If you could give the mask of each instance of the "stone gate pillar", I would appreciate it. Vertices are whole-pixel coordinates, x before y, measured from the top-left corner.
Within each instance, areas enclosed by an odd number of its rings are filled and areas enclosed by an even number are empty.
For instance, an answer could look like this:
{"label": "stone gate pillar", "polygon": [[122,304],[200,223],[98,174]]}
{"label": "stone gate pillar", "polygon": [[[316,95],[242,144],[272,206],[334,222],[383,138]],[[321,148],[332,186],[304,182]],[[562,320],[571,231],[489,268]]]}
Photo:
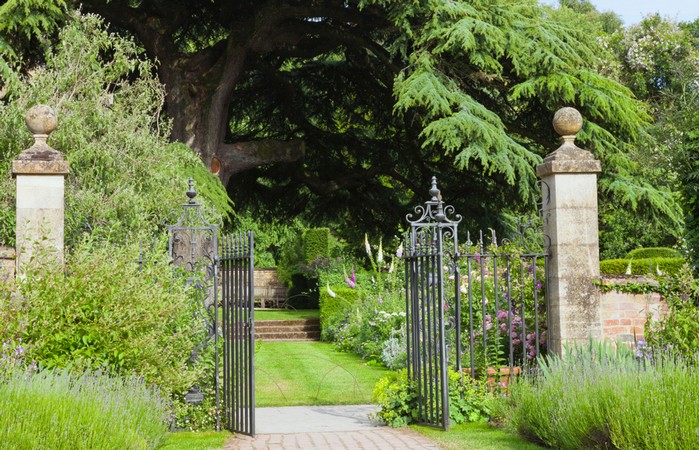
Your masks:
{"label": "stone gate pillar", "polygon": [[26,125],[33,134],[34,144],[28,149],[22,152],[12,163],[12,174],[16,179],[17,192],[16,199],[16,268],[18,275],[21,271],[21,266],[27,263],[38,246],[49,249],[57,261],[63,262],[64,238],[64,180],[69,171],[69,165],[61,153],[47,145],[46,140],[49,134],[55,130],[57,123],[56,115],[52,108],[44,105],[38,105],[27,111],[25,118]]}
{"label": "stone gate pillar", "polygon": [[556,111],[553,121],[554,128],[561,137],[562,145],[544,159],[543,163],[535,169],[542,181],[544,233],[550,238],[549,274],[547,284],[549,299],[549,351],[556,354],[563,354],[563,343],[585,342],[590,338],[601,339],[599,292],[593,281],[599,278],[599,261],[597,175],[601,170],[601,165],[590,152],[575,146],[575,137],[582,126],[582,117],[576,109],[566,107]]}

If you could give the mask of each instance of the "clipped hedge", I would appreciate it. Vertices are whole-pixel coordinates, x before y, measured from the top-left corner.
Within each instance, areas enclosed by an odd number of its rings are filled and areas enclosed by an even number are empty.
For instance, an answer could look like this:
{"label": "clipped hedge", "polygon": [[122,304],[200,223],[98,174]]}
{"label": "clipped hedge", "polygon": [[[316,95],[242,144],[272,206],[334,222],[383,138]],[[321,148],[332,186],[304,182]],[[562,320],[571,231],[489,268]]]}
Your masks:
{"label": "clipped hedge", "polygon": [[627,274],[627,270],[631,265],[631,271],[630,275],[638,275],[657,274],[658,269],[664,275],[677,274],[685,263],[684,258],[678,258],[660,257],[658,258],[624,259],[617,259],[605,260],[600,262],[600,269],[601,273],[619,275]]}
{"label": "clipped hedge", "polygon": [[626,259],[638,259],[661,258],[682,258],[682,254],[677,250],[671,248],[663,247],[654,247],[650,248],[641,248],[633,250],[627,254]]}
{"label": "clipped hedge", "polygon": [[332,289],[335,296],[332,296],[326,287],[321,287],[319,299],[321,334],[322,341],[332,341],[337,329],[346,319],[349,311],[353,305],[357,304],[360,293],[358,290],[347,287],[336,287]]}
{"label": "clipped hedge", "polygon": [[330,238],[330,230],[327,228],[312,228],[307,230],[306,230],[303,236],[303,251],[306,264],[309,264],[319,257],[326,258],[330,256],[329,246]]}

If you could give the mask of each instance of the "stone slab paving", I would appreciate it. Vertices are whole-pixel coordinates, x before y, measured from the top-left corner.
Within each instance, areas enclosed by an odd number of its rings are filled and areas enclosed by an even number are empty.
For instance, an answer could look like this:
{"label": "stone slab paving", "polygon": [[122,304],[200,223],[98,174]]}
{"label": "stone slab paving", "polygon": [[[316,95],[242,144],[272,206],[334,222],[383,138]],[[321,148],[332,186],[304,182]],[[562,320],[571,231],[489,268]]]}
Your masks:
{"label": "stone slab paving", "polygon": [[415,449],[436,450],[440,449],[434,443],[418,433],[408,428],[397,429],[381,425],[368,419],[368,415],[377,409],[372,405],[353,405],[351,406],[323,406],[260,408],[256,409],[256,428],[257,434],[254,438],[242,435],[236,435],[224,445],[225,450],[244,450],[255,449],[278,450],[297,449],[308,450],[401,449]]}

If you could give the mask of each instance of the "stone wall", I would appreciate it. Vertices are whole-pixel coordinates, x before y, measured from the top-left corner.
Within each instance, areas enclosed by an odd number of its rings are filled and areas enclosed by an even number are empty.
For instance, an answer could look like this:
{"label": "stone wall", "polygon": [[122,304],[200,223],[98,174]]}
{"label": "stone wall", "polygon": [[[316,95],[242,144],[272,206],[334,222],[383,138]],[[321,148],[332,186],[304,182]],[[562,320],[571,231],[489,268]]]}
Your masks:
{"label": "stone wall", "polygon": [[[668,310],[667,304],[661,295],[655,292],[634,294],[630,293],[624,293],[613,290],[601,294],[600,303],[600,309],[602,337],[607,340],[634,343],[634,338],[639,339],[644,336],[644,326],[649,316],[654,320],[660,319]],[[637,284],[644,284],[653,283],[654,280],[642,277],[603,276],[603,285],[624,285],[630,282]]]}
{"label": "stone wall", "polygon": [[0,246],[0,281],[4,283],[11,279],[15,277],[15,270],[16,260],[15,249],[11,247]]}
{"label": "stone wall", "polygon": [[286,301],[287,293],[287,287],[278,280],[276,269],[256,268],[254,272],[254,297],[256,306],[263,308],[276,308],[283,307]]}

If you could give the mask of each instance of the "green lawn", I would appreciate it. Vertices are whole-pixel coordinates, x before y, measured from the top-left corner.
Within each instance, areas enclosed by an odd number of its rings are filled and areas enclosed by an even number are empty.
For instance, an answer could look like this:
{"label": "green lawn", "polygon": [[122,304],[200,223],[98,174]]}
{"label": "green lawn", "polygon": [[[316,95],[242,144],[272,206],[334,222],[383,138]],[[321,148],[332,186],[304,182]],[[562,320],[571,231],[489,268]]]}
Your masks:
{"label": "green lawn", "polygon": [[290,320],[313,319],[319,318],[319,310],[316,309],[312,310],[300,310],[278,309],[255,309],[254,314],[254,319],[257,321],[272,320]]}
{"label": "green lawn", "polygon": [[447,432],[429,427],[413,425],[412,428],[424,435],[445,449],[450,450],[460,450],[464,449],[475,450],[537,450],[545,448],[529,442],[511,434],[504,430],[496,428],[486,423],[467,423],[459,425],[452,426],[449,432]]}
{"label": "green lawn", "polygon": [[331,344],[319,342],[261,342],[255,353],[256,403],[257,407],[272,406],[320,405],[349,404],[364,404],[371,403],[371,395],[377,380],[388,372],[386,368],[367,365],[360,358],[353,354],[336,352]]}
{"label": "green lawn", "polygon": [[225,443],[232,435],[229,431],[224,431],[218,432],[210,431],[208,432],[183,432],[169,433],[165,444],[158,449],[161,450],[218,450],[222,448]]}

